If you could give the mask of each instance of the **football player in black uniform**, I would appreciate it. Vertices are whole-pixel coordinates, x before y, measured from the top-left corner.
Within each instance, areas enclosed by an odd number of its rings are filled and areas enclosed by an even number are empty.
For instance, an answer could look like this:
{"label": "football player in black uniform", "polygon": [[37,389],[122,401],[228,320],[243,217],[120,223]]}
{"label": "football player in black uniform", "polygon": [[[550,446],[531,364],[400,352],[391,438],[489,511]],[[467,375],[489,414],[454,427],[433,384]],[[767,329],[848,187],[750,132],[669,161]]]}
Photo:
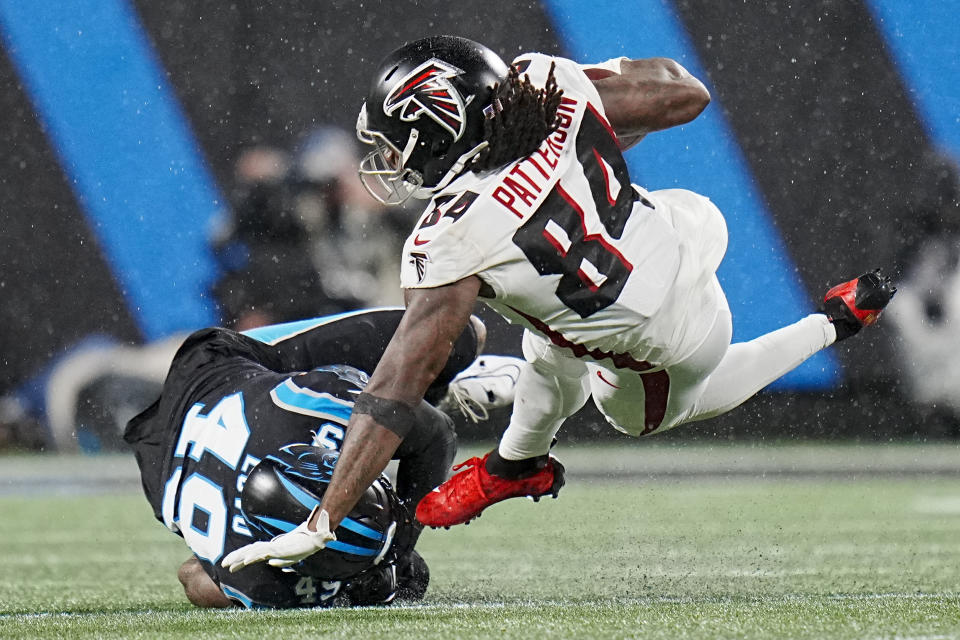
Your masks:
{"label": "football player in black uniform", "polygon": [[[232,574],[220,566],[220,559],[239,547],[292,530],[320,502],[356,399],[398,325],[403,309],[387,309],[356,312],[271,326],[240,333],[217,327],[192,333],[175,355],[160,398],[128,424],[124,438],[133,448],[140,468],[143,488],[157,518],[186,541],[194,556],[182,565],[178,574],[189,600],[199,606],[237,606],[278,608],[389,603],[396,596],[422,598],[430,574],[413,547],[420,530],[411,513],[421,496],[444,480],[456,450],[452,420],[425,401],[417,407],[415,425],[394,457],[398,462],[395,491],[385,477],[377,479],[322,553],[285,569],[260,563]],[[438,402],[449,382],[475,359],[485,337],[482,323],[476,318],[454,343],[452,355],[431,389],[431,399]]]}

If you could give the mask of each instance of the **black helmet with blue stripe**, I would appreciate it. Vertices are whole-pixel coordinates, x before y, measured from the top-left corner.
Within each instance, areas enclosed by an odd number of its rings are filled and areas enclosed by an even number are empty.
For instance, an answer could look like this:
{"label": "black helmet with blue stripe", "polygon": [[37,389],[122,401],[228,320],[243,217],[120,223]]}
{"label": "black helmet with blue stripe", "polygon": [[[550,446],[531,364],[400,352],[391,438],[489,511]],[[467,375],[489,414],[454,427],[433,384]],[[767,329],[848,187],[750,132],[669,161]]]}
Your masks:
{"label": "black helmet with blue stripe", "polygon": [[[339,452],[304,444],[293,444],[282,448],[277,454],[264,458],[248,476],[241,494],[241,508],[249,528],[263,540],[291,530],[307,519],[314,506],[318,505],[331,479]],[[410,538],[411,519],[385,476],[381,476],[368,487],[354,508],[335,530],[336,540],[328,543],[326,547],[292,567],[297,573],[327,580],[347,579],[381,562],[390,561],[406,549],[397,548]]]}

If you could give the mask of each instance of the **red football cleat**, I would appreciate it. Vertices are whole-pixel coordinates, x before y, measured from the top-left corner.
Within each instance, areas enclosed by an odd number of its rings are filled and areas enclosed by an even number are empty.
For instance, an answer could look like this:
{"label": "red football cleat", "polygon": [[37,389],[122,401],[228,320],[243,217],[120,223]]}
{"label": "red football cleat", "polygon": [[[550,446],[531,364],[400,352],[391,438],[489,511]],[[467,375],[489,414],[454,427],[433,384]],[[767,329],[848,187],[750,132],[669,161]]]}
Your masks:
{"label": "red football cleat", "polygon": [[826,294],[821,309],[833,321],[837,334],[837,341],[841,340],[857,333],[862,327],[874,324],[897,290],[889,278],[883,276],[878,268],[877,270],[831,288]]}
{"label": "red football cleat", "polygon": [[424,497],[417,506],[416,517],[424,525],[434,527],[447,527],[468,522],[481,514],[484,509],[491,505],[509,498],[526,496],[538,501],[541,496],[549,494],[556,498],[560,489],[564,484],[564,468],[556,458],[550,456],[545,467],[523,478],[510,479],[491,474],[485,469],[489,453],[482,458],[474,457],[454,467],[454,471],[463,469]]}

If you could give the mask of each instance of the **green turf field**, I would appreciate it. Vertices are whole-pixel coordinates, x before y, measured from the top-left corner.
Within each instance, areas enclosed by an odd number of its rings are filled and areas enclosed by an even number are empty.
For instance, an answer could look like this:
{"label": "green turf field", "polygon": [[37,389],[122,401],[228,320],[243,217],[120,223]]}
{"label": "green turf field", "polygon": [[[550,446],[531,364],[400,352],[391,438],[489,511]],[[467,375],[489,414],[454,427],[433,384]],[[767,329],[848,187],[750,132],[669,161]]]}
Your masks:
{"label": "green turf field", "polygon": [[470,526],[425,533],[420,546],[434,576],[424,605],[375,609],[272,612],[199,612],[185,602],[174,573],[187,554],[183,543],[154,522],[129,473],[128,459],[0,458],[0,638],[153,637],[200,638],[328,637],[333,638],[864,638],[960,638],[960,463],[960,448],[950,447],[658,447],[642,449],[589,449],[564,451],[571,479],[558,501],[515,500],[496,506]]}

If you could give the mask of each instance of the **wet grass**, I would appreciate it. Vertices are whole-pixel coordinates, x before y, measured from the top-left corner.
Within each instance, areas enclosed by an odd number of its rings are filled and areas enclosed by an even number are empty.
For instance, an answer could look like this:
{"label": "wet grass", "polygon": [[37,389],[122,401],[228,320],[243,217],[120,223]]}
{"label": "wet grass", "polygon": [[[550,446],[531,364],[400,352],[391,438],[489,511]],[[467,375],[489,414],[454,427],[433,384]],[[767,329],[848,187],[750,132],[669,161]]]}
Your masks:
{"label": "wet grass", "polygon": [[184,544],[154,521],[143,499],[127,487],[104,493],[68,495],[5,495],[0,504],[0,638],[152,637],[229,638],[319,637],[332,638],[949,638],[960,637],[960,478],[949,475],[853,475],[837,477],[659,477],[655,475],[614,481],[574,476],[557,501],[517,500],[499,505],[470,526],[425,533],[420,546],[434,577],[423,605],[374,609],[265,612],[194,610],[184,599],[174,572],[187,553]]}

